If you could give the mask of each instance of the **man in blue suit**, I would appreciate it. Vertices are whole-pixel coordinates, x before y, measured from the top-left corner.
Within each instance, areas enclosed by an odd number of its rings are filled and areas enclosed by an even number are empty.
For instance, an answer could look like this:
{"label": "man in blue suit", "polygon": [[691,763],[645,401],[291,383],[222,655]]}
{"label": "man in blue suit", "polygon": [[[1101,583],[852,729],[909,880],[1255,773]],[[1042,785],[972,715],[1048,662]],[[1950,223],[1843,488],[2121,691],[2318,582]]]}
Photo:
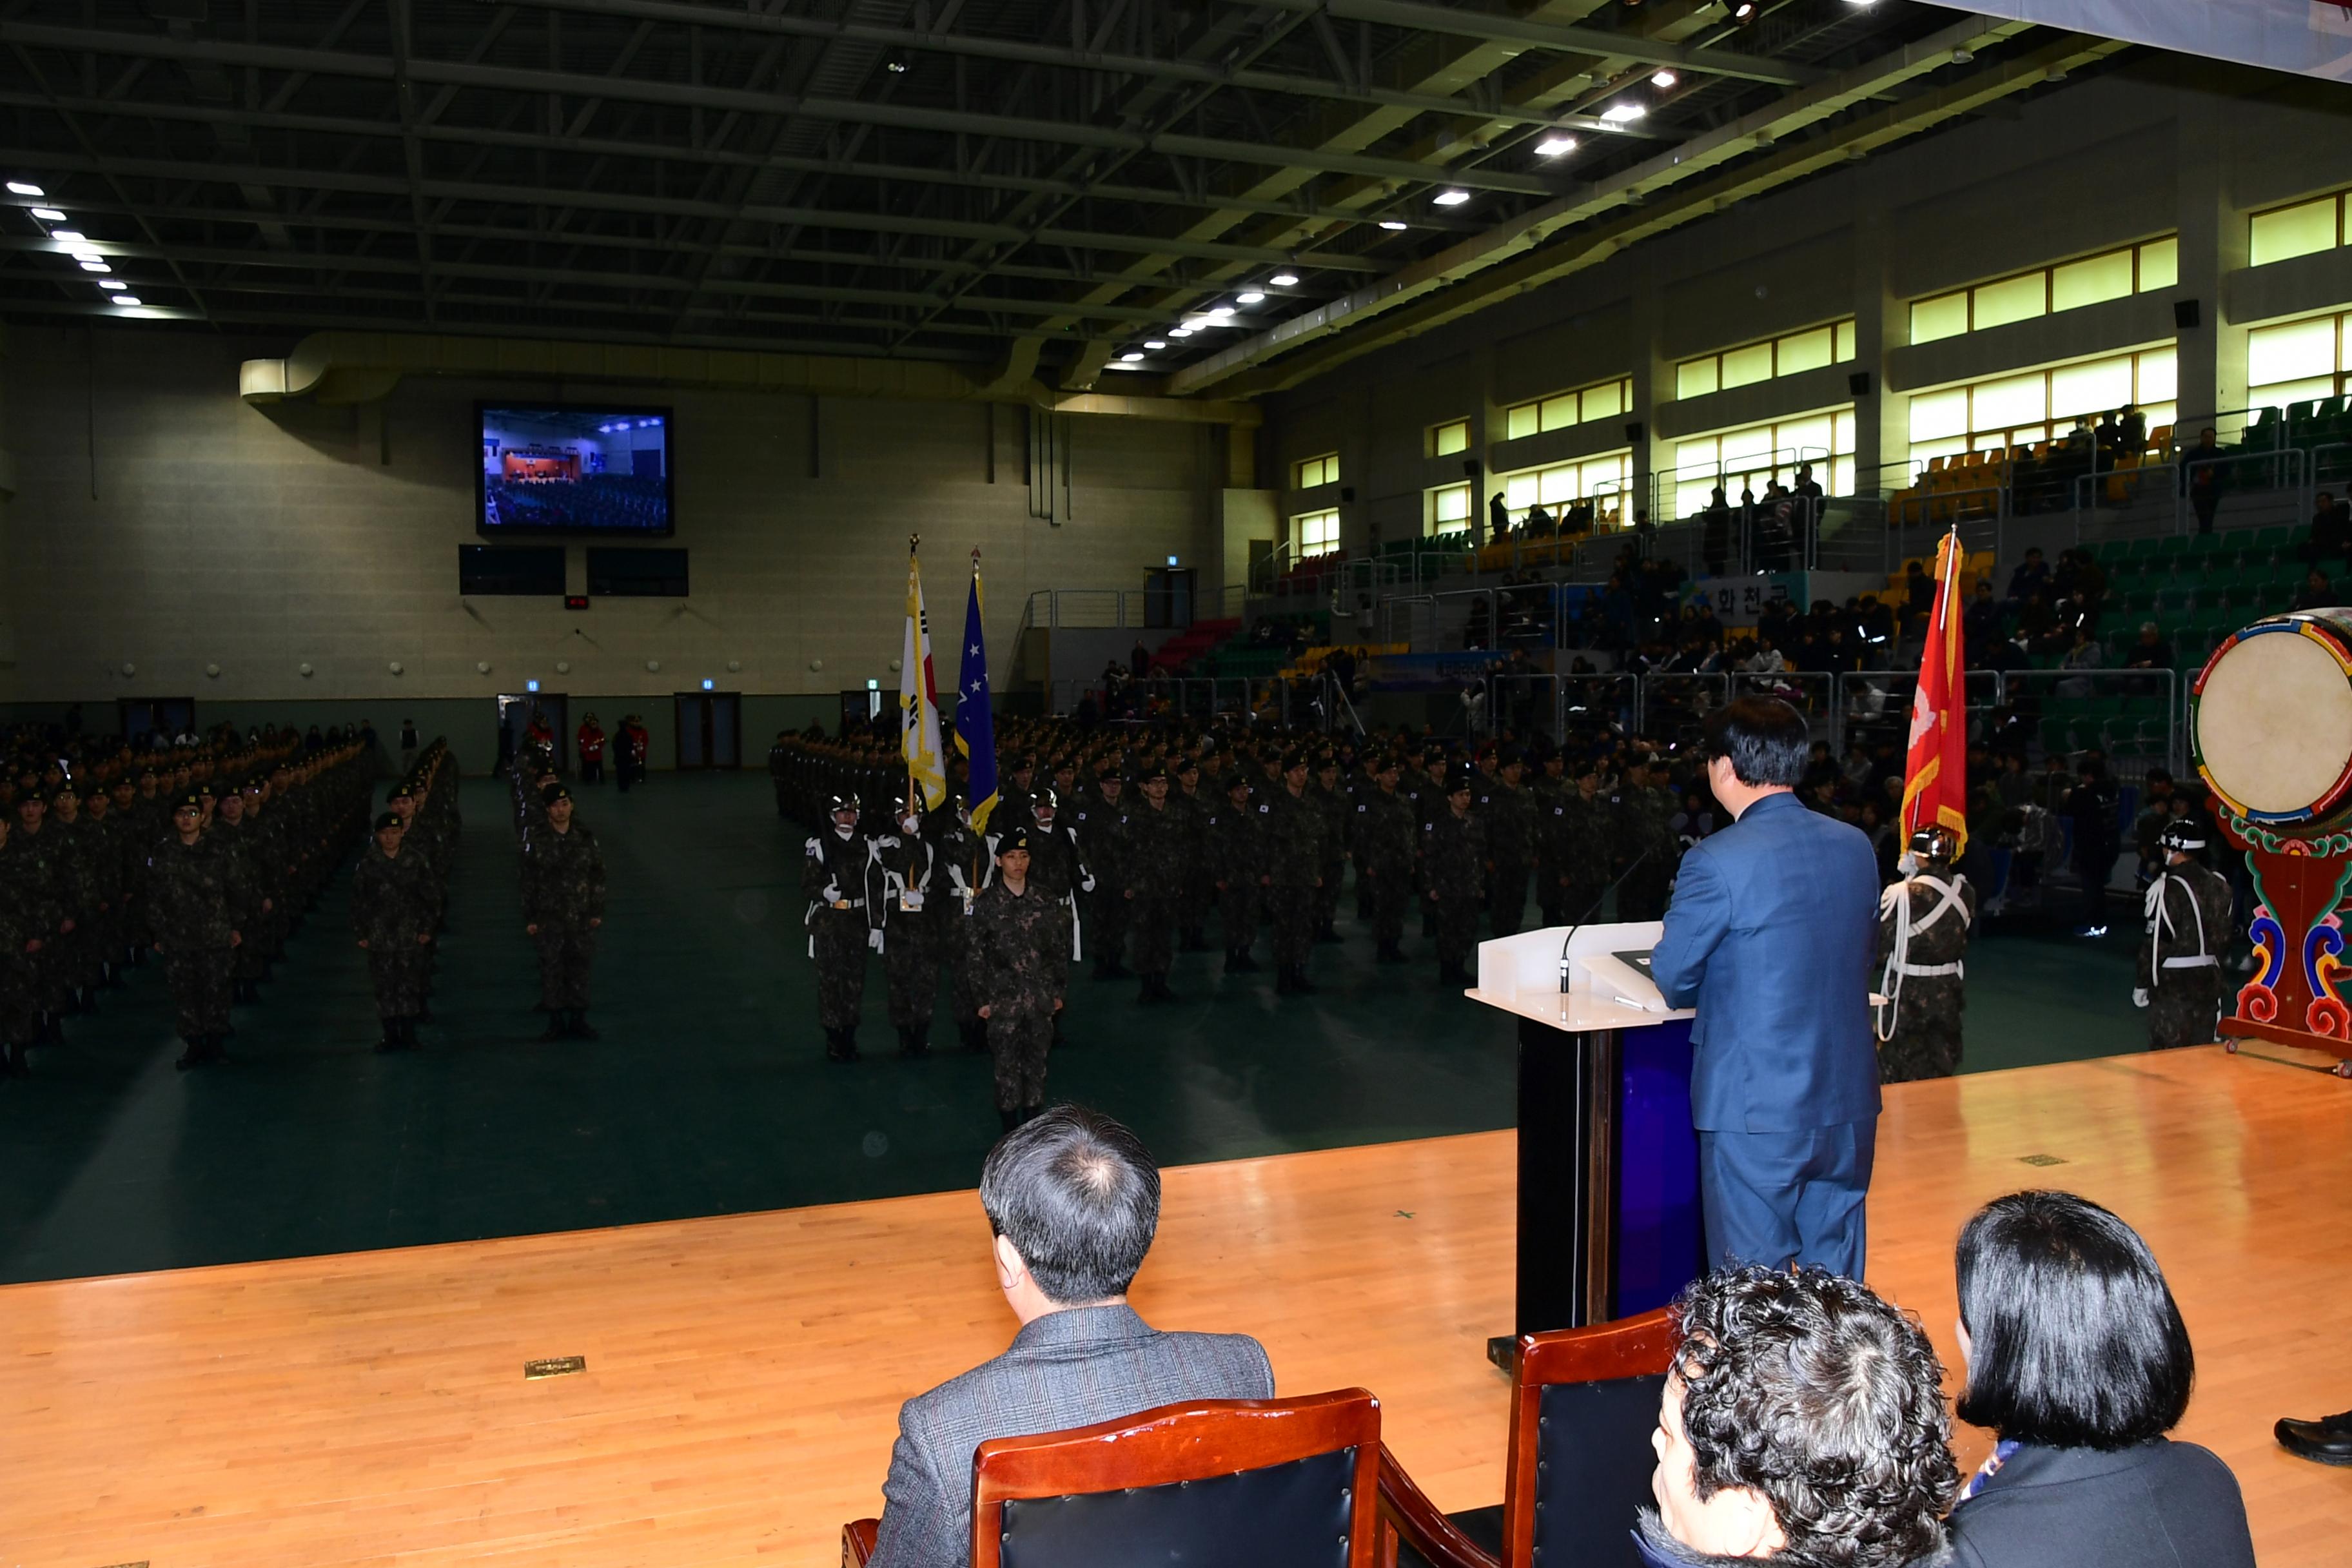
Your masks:
{"label": "man in blue suit", "polygon": [[1880,1079],[1868,1013],[1868,970],[1874,944],[1879,884],[1870,840],[1856,828],[1808,810],[1792,792],[1806,765],[1809,735],[1802,716],[1782,700],[1748,696],[1709,715],[1702,740],[1712,789],[1735,822],[1687,851],[1653,960],[1653,977],[1671,1005],[1696,1007],[1691,1089],[1709,1267],[1752,1263],[1778,1268],[1796,1261],[1860,1279],[1865,1258],[1864,1202],[1874,1161]]}

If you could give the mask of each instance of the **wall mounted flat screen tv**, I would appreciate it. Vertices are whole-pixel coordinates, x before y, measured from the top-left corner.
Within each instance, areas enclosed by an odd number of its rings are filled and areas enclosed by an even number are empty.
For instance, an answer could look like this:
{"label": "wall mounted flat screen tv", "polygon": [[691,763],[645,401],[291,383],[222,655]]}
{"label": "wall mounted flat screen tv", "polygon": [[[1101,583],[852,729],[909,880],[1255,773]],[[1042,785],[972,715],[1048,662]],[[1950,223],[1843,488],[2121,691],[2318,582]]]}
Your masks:
{"label": "wall mounted flat screen tv", "polygon": [[481,460],[478,474],[477,532],[486,537],[557,534],[644,538],[669,536],[674,531],[672,424],[670,409],[584,405],[483,404],[478,405]]}

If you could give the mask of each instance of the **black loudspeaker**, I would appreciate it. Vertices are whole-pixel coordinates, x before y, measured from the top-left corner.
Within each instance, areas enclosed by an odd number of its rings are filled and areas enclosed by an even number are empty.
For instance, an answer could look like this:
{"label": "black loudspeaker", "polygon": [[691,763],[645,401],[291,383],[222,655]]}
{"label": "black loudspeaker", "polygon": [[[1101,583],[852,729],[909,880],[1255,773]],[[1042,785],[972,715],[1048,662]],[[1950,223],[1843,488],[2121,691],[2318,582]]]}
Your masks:
{"label": "black loudspeaker", "polygon": [[1340,490],[1339,497],[1342,503],[1352,503],[1356,498],[1356,493],[1354,488],[1343,486]]}
{"label": "black loudspeaker", "polygon": [[1644,425],[1639,421],[1630,421],[1624,425],[1624,437],[1629,444],[1642,442],[1644,437]]}
{"label": "black loudspeaker", "polygon": [[1465,478],[1475,479],[1482,476],[1483,467],[1479,459],[1465,459],[1461,469]]}
{"label": "black loudspeaker", "polygon": [[2193,331],[2200,327],[2201,319],[2200,303],[2195,299],[2175,300],[2173,307],[2173,312],[2176,328],[2182,331]]}
{"label": "black loudspeaker", "polygon": [[1848,382],[1850,395],[1860,397],[1870,395],[1872,387],[1872,376],[1868,371],[1858,371],[1849,374]]}

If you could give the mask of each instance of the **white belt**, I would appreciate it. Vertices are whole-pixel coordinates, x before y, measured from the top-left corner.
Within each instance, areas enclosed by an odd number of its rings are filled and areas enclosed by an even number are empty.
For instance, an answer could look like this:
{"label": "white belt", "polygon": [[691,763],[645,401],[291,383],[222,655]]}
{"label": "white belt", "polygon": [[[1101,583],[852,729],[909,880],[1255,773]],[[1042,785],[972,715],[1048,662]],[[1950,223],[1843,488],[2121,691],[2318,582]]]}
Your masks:
{"label": "white belt", "polygon": [[2166,969],[2188,969],[2218,966],[2220,961],[2217,955],[2203,955],[2201,956],[2178,957],[2163,959],[2161,966]]}
{"label": "white belt", "polygon": [[1964,964],[1958,961],[1943,964],[1923,965],[1896,963],[1892,966],[1895,973],[1907,977],[1934,977],[1964,974]]}

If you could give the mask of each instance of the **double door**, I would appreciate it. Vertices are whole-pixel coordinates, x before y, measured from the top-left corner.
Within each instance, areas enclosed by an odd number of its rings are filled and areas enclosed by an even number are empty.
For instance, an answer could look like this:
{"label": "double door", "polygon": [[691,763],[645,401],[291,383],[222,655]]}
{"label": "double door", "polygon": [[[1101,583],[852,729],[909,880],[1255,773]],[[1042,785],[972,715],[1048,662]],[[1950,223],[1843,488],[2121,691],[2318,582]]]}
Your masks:
{"label": "double door", "polygon": [[680,770],[733,769],[741,766],[740,698],[739,693],[688,692],[676,694],[676,767]]}

